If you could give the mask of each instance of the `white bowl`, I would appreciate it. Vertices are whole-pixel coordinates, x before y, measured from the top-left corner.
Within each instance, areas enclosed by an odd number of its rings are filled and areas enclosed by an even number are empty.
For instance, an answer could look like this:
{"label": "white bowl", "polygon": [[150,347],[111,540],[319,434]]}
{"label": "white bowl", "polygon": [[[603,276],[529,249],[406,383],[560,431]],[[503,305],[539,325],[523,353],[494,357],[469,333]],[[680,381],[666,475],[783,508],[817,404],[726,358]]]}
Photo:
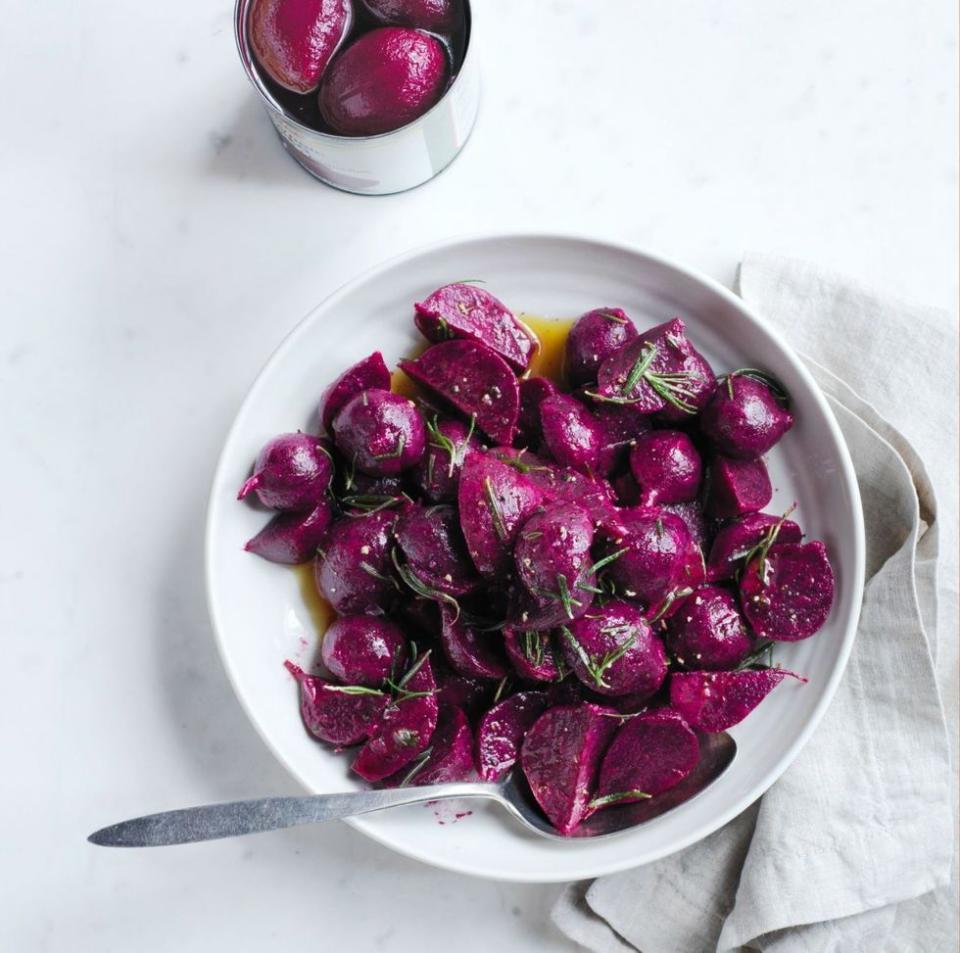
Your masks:
{"label": "white bowl", "polygon": [[266,514],[236,502],[236,493],[261,445],[275,433],[313,426],[316,403],[326,384],[349,365],[378,348],[392,365],[416,344],[412,305],[438,286],[459,279],[476,278],[517,312],[569,318],[600,305],[623,307],[642,329],[679,314],[687,323],[690,335],[718,372],[742,366],[762,367],[780,378],[792,395],[797,423],[767,460],[777,494],[767,510],[778,513],[797,501],[796,517],[810,538],[824,539],[837,575],[836,603],[826,627],[813,639],[776,647],[776,661],[809,677],[808,684],[786,682],[732,732],[740,749],[734,764],[711,788],[678,809],[621,835],[597,841],[552,842],[526,833],[495,806],[471,802],[469,817],[417,805],[350,821],[360,830],[401,853],[444,868],[503,880],[557,882],[606,874],[651,862],[700,840],[741,812],[765,791],[791,763],[820,720],[841,677],[855,636],[864,572],[863,520],[855,475],[843,438],[825,399],[799,360],[766,324],[725,288],[680,266],[629,247],[572,237],[494,236],[448,242],[392,260],[345,285],[311,313],[282,343],[255,381],[236,418],[219,461],[209,504],[206,559],[209,605],[221,654],[237,695],[266,744],[310,792],[346,791],[363,784],[348,774],[349,759],[311,741],[300,722],[295,684],[281,664],[288,658],[311,662],[317,639],[292,571],[243,552],[243,543],[264,525]]}

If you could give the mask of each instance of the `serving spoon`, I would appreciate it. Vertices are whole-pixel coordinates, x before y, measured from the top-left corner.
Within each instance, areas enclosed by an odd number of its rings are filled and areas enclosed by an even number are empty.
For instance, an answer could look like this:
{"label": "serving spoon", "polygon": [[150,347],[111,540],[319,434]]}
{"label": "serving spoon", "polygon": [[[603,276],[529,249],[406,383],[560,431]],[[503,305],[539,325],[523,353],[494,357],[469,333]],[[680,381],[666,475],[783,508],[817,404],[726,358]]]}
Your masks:
{"label": "serving spoon", "polygon": [[[102,828],[87,838],[96,845],[114,847],[143,847],[173,845],[218,839],[346,818],[393,807],[456,798],[484,798],[497,802],[532,832],[551,839],[569,840],[569,836],[560,835],[541,813],[517,770],[495,783],[464,782],[415,787],[390,788],[308,796],[272,797],[200,806],[139,817]],[[704,791],[730,766],[736,754],[736,743],[729,734],[699,734],[701,757],[696,767],[679,785],[655,797],[598,811],[573,831],[572,837],[602,837],[619,833],[674,809]]]}

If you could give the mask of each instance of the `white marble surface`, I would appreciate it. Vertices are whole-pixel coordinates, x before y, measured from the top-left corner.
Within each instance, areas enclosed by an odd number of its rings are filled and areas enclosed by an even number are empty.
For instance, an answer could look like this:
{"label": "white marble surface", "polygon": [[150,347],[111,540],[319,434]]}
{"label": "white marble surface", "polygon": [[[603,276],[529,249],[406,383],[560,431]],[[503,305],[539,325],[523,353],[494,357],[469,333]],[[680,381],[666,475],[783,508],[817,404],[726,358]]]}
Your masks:
{"label": "white marble surface", "polygon": [[268,353],[302,314],[341,282],[387,255],[458,232],[504,228],[580,230],[632,241],[684,260],[729,283],[746,247],[816,259],[911,298],[953,308],[957,288],[956,11],[940,0],[689,2],[606,0],[556,0],[548,4],[477,0],[485,86],[479,126],[462,157],[434,183],[405,195],[372,199],[338,194],[313,182],[283,154],[235,59],[228,0],[146,5],[113,0],[50,4],[5,4],[0,195],[4,216],[0,277],[0,405],[2,417],[0,615],[5,763],[0,788],[5,833],[0,851],[0,948],[19,951],[246,950],[297,948],[403,951],[567,950],[545,919],[553,889],[498,885],[438,872],[394,856],[343,826],[157,852],[105,852],[83,842],[92,828],[133,813],[224,798],[296,790],[251,730],[229,689],[210,636],[202,590],[201,545],[206,494],[218,448],[245,389]]}

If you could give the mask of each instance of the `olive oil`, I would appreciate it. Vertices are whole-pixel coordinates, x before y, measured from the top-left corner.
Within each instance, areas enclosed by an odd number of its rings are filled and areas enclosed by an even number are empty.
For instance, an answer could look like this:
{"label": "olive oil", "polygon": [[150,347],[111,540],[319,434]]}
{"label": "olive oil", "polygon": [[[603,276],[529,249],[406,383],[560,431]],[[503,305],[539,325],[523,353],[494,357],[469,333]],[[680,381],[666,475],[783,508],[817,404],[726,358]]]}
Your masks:
{"label": "olive oil", "polygon": [[538,340],[539,344],[530,365],[529,375],[547,377],[554,381],[558,386],[562,386],[564,381],[564,353],[566,339],[575,319],[563,318],[552,318],[522,313],[517,317]]}
{"label": "olive oil", "polygon": [[314,577],[314,565],[312,561],[292,567],[297,578],[301,596],[306,607],[312,623],[318,637],[323,634],[336,617],[334,609],[318,592]]}

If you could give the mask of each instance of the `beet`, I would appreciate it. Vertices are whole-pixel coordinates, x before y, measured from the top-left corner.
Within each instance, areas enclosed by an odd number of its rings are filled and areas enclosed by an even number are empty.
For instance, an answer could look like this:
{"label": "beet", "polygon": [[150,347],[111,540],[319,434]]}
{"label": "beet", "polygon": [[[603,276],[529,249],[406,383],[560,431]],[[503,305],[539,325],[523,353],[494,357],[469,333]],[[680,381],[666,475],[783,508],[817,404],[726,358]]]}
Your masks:
{"label": "beet", "polygon": [[284,665],[297,681],[299,688],[301,716],[305,727],[311,735],[319,740],[338,747],[345,747],[361,743],[369,737],[389,700],[385,693],[364,687],[338,685],[324,679],[306,673],[294,663],[287,661]]}
{"label": "beet", "polygon": [[607,444],[606,433],[601,424],[583,404],[568,395],[559,393],[542,401],[540,407],[543,440],[553,458],[559,466],[570,467],[590,475],[603,472],[613,461],[608,453],[601,461],[601,452]]}
{"label": "beet", "polygon": [[306,562],[313,558],[332,521],[332,509],[328,500],[323,500],[314,509],[304,512],[290,512],[278,514],[255,536],[245,544],[243,548],[273,562],[292,565]]}
{"label": "beet", "polygon": [[404,769],[384,781],[384,786],[396,786],[405,785],[420,786],[465,781],[475,777],[473,733],[465,713],[460,708],[441,708],[439,714],[436,728],[431,737],[429,748],[417,763]]}
{"label": "beet", "polygon": [[437,684],[437,700],[442,709],[446,707],[462,708],[470,719],[476,719],[484,711],[490,707],[497,684],[491,680],[472,678],[461,675],[450,668],[440,659],[434,659],[434,671]]}
{"label": "beet", "polygon": [[783,669],[765,669],[722,672],[697,672],[674,673],[670,681],[670,704],[687,722],[692,728],[707,732],[725,731],[741,721],[787,676],[806,682],[805,678]]}
{"label": "beet", "polygon": [[542,437],[541,414],[540,406],[542,402],[558,393],[557,387],[550,379],[542,377],[532,377],[519,381],[520,396],[520,410],[518,422],[519,429],[516,441],[519,446],[529,446],[537,444]]}
{"label": "beet", "polygon": [[295,93],[309,93],[318,87],[327,64],[350,29],[353,18],[350,0],[252,0],[249,16],[249,40],[257,61],[268,76],[285,88]]}
{"label": "beet", "polygon": [[714,582],[736,578],[748,554],[779,524],[774,541],[784,543],[799,543],[802,539],[802,532],[799,526],[791,520],[764,513],[750,513],[723,527],[717,534],[710,549],[707,564],[707,579]]}
{"label": "beet", "polygon": [[398,474],[415,465],[423,458],[426,447],[426,430],[422,419],[413,402],[402,396],[382,389],[369,389],[358,394],[347,402],[334,419],[333,428],[337,450],[360,471],[375,476],[386,476]]}
{"label": "beet", "polygon": [[567,379],[573,387],[595,382],[600,365],[605,359],[637,336],[637,329],[625,312],[618,308],[597,308],[580,316],[570,329],[565,345],[564,368]]}
{"label": "beet", "polygon": [[493,441],[507,445],[512,443],[519,415],[519,385],[511,368],[500,356],[482,345],[465,340],[453,340],[431,346],[417,360],[402,360],[399,365],[411,378],[469,417],[475,415],[477,427]]}
{"label": "beet", "polygon": [[517,674],[524,680],[540,682],[557,682],[561,677],[561,669],[558,667],[553,642],[549,633],[507,627],[502,631],[507,656]]}
{"label": "beet", "polygon": [[560,642],[565,659],[579,680],[590,689],[606,696],[633,694],[650,697],[659,689],[667,674],[667,659],[663,643],[653,632],[640,609],[635,605],[622,600],[611,600],[601,607],[597,607],[586,616],[563,627]]}
{"label": "beet", "polygon": [[749,653],[754,645],[734,597],[728,590],[707,585],[683,600],[667,625],[666,646],[683,669],[718,670],[735,668]]}
{"label": "beet", "polygon": [[321,650],[322,661],[331,674],[347,684],[380,687],[386,679],[403,671],[407,656],[406,638],[398,626],[384,619],[368,615],[340,615],[329,627],[323,635]]}
{"label": "beet", "polygon": [[372,389],[391,390],[391,374],[380,351],[375,351],[340,375],[326,390],[320,400],[317,413],[323,430],[329,432],[337,414],[348,401],[362,391]]}
{"label": "beet", "polygon": [[695,544],[704,552],[708,550],[712,533],[712,527],[708,523],[701,503],[697,499],[688,502],[673,504],[661,504],[662,509],[682,519],[687,527]]}
{"label": "beet", "polygon": [[707,476],[706,511],[709,515],[719,517],[736,517],[763,509],[771,500],[773,492],[766,466],[762,459],[742,460],[718,456],[713,459],[709,467]]}
{"label": "beet", "polygon": [[400,683],[405,691],[388,705],[376,725],[370,738],[359,753],[351,769],[367,781],[380,781],[404,767],[427,748],[437,723],[438,713],[435,682],[427,653],[423,653]]}
{"label": "beet", "polygon": [[443,624],[441,641],[445,657],[452,668],[460,674],[472,678],[501,679],[509,674],[498,632],[480,632],[468,625],[452,607],[445,605],[440,609]]}
{"label": "beet", "polygon": [[700,457],[689,436],[681,431],[657,430],[638,436],[630,453],[630,467],[639,489],[639,501],[641,505],[648,506],[658,504],[687,502],[696,498],[703,472]]}
{"label": "beet", "polygon": [[454,339],[462,339],[484,346],[498,355],[519,373],[526,370],[536,346],[528,331],[502,303],[490,293],[473,284],[455,283],[439,288],[423,301],[415,305],[417,327],[429,341],[438,342]]}
{"label": "beet", "polygon": [[246,480],[238,494],[238,499],[244,499],[253,491],[263,505],[279,510],[292,511],[313,509],[323,498],[330,484],[333,472],[332,460],[322,441],[311,435],[298,432],[283,434],[272,439],[262,448],[256,459],[251,477]]}
{"label": "beet", "polygon": [[450,34],[458,24],[462,16],[461,0],[361,0],[363,7],[379,24],[400,26],[423,30],[433,33]]}
{"label": "beet", "polygon": [[685,523],[677,516],[655,507],[639,507],[620,511],[619,520],[622,535],[614,539],[609,547],[610,555],[621,550],[625,551],[610,564],[608,571],[620,594],[649,602],[661,597],[680,581],[690,553],[691,537]]}
{"label": "beet", "polygon": [[701,416],[700,427],[718,452],[726,456],[741,459],[755,459],[768,452],[793,425],[793,417],[777,400],[767,383],[737,372],[727,375]]}
{"label": "beet", "polygon": [[618,719],[607,709],[589,704],[553,707],[541,715],[527,732],[521,748],[521,766],[534,797],[554,827],[562,834],[571,834],[587,814],[600,760],[609,741],[617,727]]}
{"label": "beet", "polygon": [[413,482],[423,495],[432,502],[436,503],[456,501],[461,470],[467,455],[481,449],[480,442],[467,425],[458,420],[435,418],[427,424],[427,448],[423,458],[412,471]]}
{"label": "beet", "polygon": [[824,626],[832,608],[835,591],[834,575],[823,542],[815,541],[806,544],[778,543],[753,558],[744,569],[740,581],[740,599],[744,614],[759,637],[778,641],[798,641],[812,636]]}
{"label": "beet", "polygon": [[396,538],[406,560],[404,575],[409,571],[425,589],[452,596],[462,596],[478,587],[480,579],[467,551],[456,508],[452,506],[440,505],[427,508],[411,505],[405,509],[397,523]]}
{"label": "beet", "polygon": [[448,63],[443,44],[433,36],[414,30],[397,27],[381,27],[359,36],[333,62],[323,78],[318,98],[321,115],[334,132],[347,136],[376,136],[404,126],[423,115],[440,99],[448,80]]}
{"label": "beet", "polygon": [[646,616],[652,623],[661,620],[668,620],[679,611],[685,599],[706,582],[706,569],[703,553],[700,547],[691,538],[681,562],[680,568],[673,582],[649,601]]}
{"label": "beet", "polygon": [[489,454],[473,454],[465,461],[458,491],[458,503],[461,523],[469,554],[481,575],[493,576],[509,565],[511,549],[522,525],[542,501],[544,495],[526,476],[516,469],[499,461]]}
{"label": "beet", "polygon": [[543,712],[549,703],[547,693],[538,691],[522,691],[510,696],[492,707],[484,714],[478,726],[476,742],[476,758],[481,780],[489,782],[497,781],[512,768],[518,758],[524,735]]}
{"label": "beet", "polygon": [[396,500],[403,491],[403,478],[401,474],[375,476],[367,474],[357,468],[352,460],[345,460],[340,453],[335,455],[336,471],[333,486],[333,492],[344,509],[355,509],[361,511],[367,511],[391,500]]}
{"label": "beet", "polygon": [[314,571],[317,589],[338,613],[347,614],[376,612],[385,609],[397,594],[397,586],[392,575],[393,568],[389,554],[397,513],[392,510],[384,510],[359,517],[345,517],[335,522],[329,530],[315,561]]}
{"label": "beet", "polygon": [[625,804],[661,794],[678,784],[689,775],[699,761],[699,743],[696,735],[677,712],[667,709],[658,709],[626,720],[617,731],[602,762],[594,798],[590,806],[596,809],[615,804]]}

